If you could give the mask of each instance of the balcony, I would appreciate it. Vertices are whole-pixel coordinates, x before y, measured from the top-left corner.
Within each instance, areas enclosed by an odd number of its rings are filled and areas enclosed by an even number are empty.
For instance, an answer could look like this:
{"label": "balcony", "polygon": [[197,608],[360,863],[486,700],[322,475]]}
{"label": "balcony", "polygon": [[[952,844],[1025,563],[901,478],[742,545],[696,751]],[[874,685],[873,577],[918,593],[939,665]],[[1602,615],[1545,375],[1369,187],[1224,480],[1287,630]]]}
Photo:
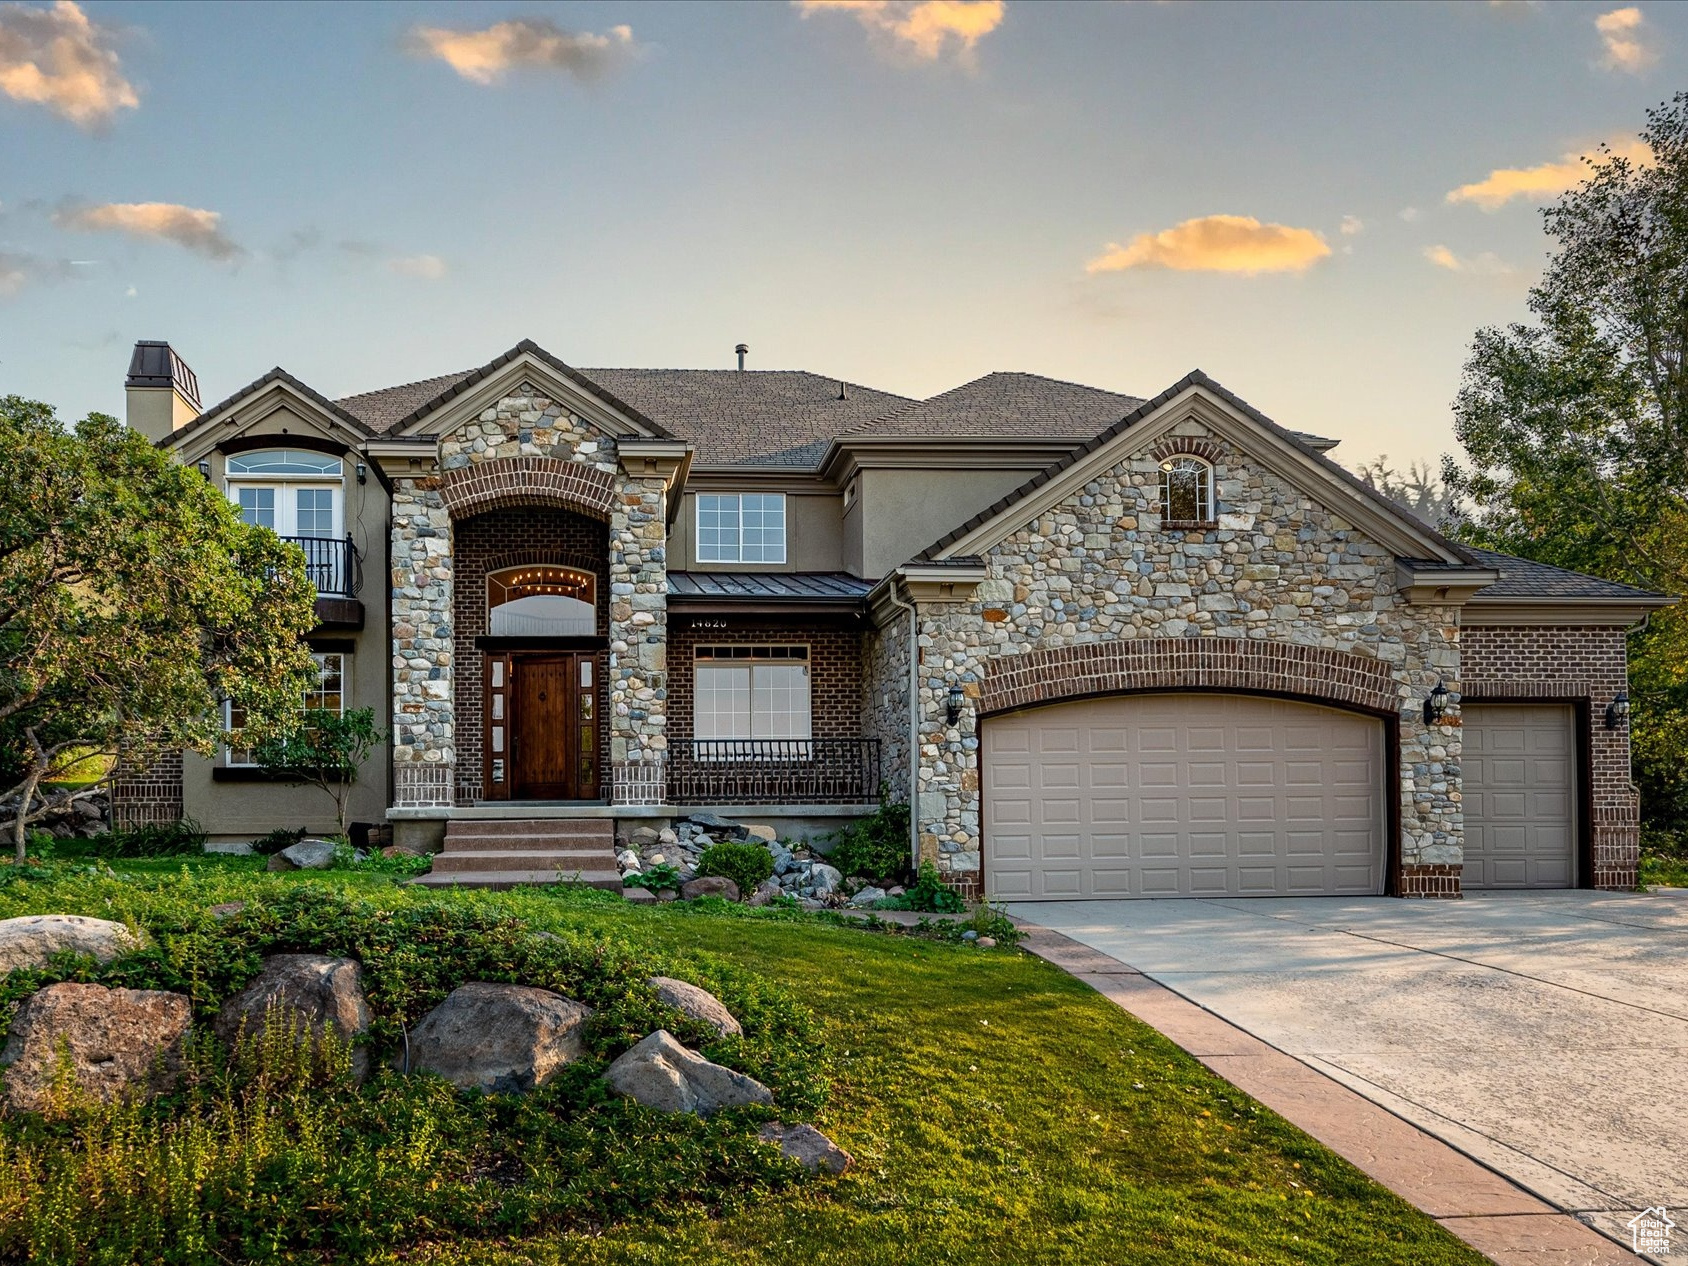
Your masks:
{"label": "balcony", "polygon": [[362,582],[361,557],[350,535],[344,538],[284,536],[283,541],[300,549],[304,553],[306,574],[317,589],[316,613],[319,622],[323,627],[360,629],[363,624],[363,606],[357,598]]}
{"label": "balcony", "polygon": [[811,739],[745,740],[695,739],[678,744],[669,754],[668,802],[685,805],[877,804],[881,779],[879,740],[860,738],[817,738]]}

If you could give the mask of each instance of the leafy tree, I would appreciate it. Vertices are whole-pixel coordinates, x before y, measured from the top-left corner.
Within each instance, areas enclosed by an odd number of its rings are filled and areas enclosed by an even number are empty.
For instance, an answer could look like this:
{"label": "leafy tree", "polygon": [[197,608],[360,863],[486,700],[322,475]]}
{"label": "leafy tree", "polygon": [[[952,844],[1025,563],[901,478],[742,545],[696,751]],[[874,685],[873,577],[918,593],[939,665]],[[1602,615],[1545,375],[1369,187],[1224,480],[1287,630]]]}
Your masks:
{"label": "leafy tree", "polygon": [[374,710],[368,708],[341,713],[322,709],[305,710],[294,725],[260,743],[253,749],[256,762],[266,769],[300,778],[319,788],[334,801],[339,836],[347,832],[347,809],[350,793],[361,767],[384,737],[376,725]]}
{"label": "leafy tree", "polygon": [[1359,466],[1357,473],[1369,485],[1428,525],[1444,531],[1456,524],[1459,516],[1459,505],[1453,494],[1428,462],[1411,461],[1405,470],[1398,470],[1390,465],[1386,454]]}
{"label": "leafy tree", "polygon": [[[222,699],[238,701],[259,734],[295,714],[312,662],[301,637],[314,623],[314,594],[299,553],[267,530],[247,526],[217,489],[108,416],[95,413],[67,432],[47,404],[0,396],[0,765],[16,855],[24,856],[27,825],[95,791],[114,774],[145,765],[160,752],[184,748],[210,754],[219,738]],[[111,771],[92,784],[70,787],[54,784],[91,758]]]}
{"label": "leafy tree", "polygon": [[[1545,227],[1557,246],[1528,303],[1536,321],[1477,332],[1454,408],[1456,432],[1467,460],[1445,460],[1444,481],[1474,509],[1463,530],[1468,539],[1518,555],[1672,593],[1688,593],[1688,94],[1650,111],[1641,136],[1653,152],[1642,164],[1605,149],[1589,161],[1586,179],[1544,212]],[[1654,826],[1688,826],[1688,776],[1682,756],[1688,735],[1688,617],[1676,607],[1656,614],[1631,641],[1634,756],[1646,820]]]}

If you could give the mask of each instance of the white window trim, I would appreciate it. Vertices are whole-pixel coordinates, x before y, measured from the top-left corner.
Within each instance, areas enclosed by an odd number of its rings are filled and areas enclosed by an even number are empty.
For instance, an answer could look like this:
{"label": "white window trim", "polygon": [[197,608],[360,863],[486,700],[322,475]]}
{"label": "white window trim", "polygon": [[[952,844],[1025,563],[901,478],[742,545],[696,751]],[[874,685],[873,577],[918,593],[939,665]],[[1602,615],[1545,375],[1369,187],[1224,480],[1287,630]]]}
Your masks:
{"label": "white window trim", "polygon": [[[1163,522],[1212,524],[1217,521],[1217,505],[1214,464],[1196,453],[1173,453],[1165,459],[1159,465],[1159,478],[1156,488],[1156,503]],[[1199,466],[1202,473],[1202,498],[1206,504],[1206,514],[1193,519],[1175,519],[1170,514],[1169,478],[1174,467],[1186,464]]]}
{"label": "white window trim", "polygon": [[[226,470],[226,491],[231,502],[239,509],[239,492],[243,489],[274,489],[276,496],[274,530],[278,536],[298,538],[303,535],[298,529],[297,492],[314,488],[329,488],[332,492],[332,524],[330,534],[311,539],[339,539],[345,535],[345,459],[325,458],[334,461],[338,469],[336,473],[299,473],[251,474]],[[231,455],[229,461],[248,459],[267,453],[283,453],[290,450],[280,448],[272,450],[257,450]]]}
{"label": "white window trim", "polygon": [[[694,552],[698,563],[738,563],[751,566],[767,565],[774,566],[785,565],[788,554],[789,520],[787,495],[783,493],[698,493],[694,498],[693,530],[694,534]],[[777,497],[780,503],[781,525],[777,558],[764,558],[747,562],[744,557],[743,499],[746,495]],[[724,500],[731,499],[737,506],[737,552],[732,556],[722,554],[706,555],[704,546],[702,516],[705,496]]]}
{"label": "white window trim", "polygon": [[[318,687],[321,681],[320,670],[323,659],[330,655],[338,655],[341,661],[340,669],[341,679],[339,715],[344,716],[351,687],[353,653],[348,651],[313,651],[312,656],[319,666]],[[224,746],[224,766],[230,768],[256,768],[259,764],[250,758],[250,749],[238,749],[225,741]],[[225,733],[233,734],[232,713],[232,701],[224,699],[222,706],[222,723]],[[304,711],[304,701],[302,697],[300,711]],[[244,755],[247,759],[236,759],[240,755]]]}
{"label": "white window trim", "polygon": [[[693,653],[693,740],[700,743],[717,742],[727,743],[756,741],[806,743],[813,740],[813,697],[810,647],[806,644],[783,643],[700,646]],[[730,739],[698,734],[700,695],[697,689],[697,671],[699,667],[712,668],[742,667],[747,674],[746,686],[751,734]],[[805,691],[803,733],[795,735],[757,735],[755,671],[758,665],[765,668],[802,666]],[[754,657],[757,651],[789,652],[782,656]],[[703,759],[728,759],[728,756],[712,757],[705,755]]]}

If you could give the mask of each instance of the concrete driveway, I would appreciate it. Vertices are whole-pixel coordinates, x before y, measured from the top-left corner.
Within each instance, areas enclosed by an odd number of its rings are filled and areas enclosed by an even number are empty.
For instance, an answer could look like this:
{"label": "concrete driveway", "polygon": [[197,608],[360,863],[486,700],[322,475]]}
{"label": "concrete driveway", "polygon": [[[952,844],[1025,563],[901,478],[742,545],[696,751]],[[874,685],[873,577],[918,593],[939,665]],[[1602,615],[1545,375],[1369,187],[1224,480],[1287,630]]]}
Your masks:
{"label": "concrete driveway", "polygon": [[1688,1210],[1688,891],[1646,895],[1568,892],[1471,895],[1459,902],[1334,898],[1012,903],[1009,913],[1055,930],[1117,959],[1437,1136],[1565,1210],[1584,1214],[1627,1244],[1623,1222],[1648,1205]]}

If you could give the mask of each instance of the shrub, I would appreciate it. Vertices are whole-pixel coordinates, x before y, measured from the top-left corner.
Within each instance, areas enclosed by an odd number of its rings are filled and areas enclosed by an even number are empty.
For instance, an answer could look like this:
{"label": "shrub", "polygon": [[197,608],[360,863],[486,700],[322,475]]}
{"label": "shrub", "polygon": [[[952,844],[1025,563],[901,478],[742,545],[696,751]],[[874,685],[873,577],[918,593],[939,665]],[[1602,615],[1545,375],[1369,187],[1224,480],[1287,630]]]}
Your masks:
{"label": "shrub", "polygon": [[308,832],[303,828],[276,828],[265,835],[251,841],[250,845],[254,853],[265,856],[274,855],[302,841]]}
{"label": "shrub", "polygon": [[905,910],[928,913],[960,913],[966,909],[965,900],[953,889],[944,884],[935,866],[930,861],[921,863],[917,877],[901,897],[887,899],[879,904],[881,908]]}
{"label": "shrub", "polygon": [[905,803],[883,803],[874,814],[850,824],[843,829],[837,843],[825,860],[847,876],[858,876],[871,879],[898,881],[910,872],[910,807]]}
{"label": "shrub", "polygon": [[681,885],[680,871],[672,863],[661,863],[646,868],[643,872],[626,876],[624,886],[632,886],[641,887],[654,893],[664,890],[678,890]]}
{"label": "shrub", "polygon": [[729,841],[710,845],[699,857],[697,874],[701,876],[718,876],[732,880],[737,886],[742,896],[748,897],[758,885],[772,876],[774,868],[773,856],[761,843],[752,841],[738,842]]}

